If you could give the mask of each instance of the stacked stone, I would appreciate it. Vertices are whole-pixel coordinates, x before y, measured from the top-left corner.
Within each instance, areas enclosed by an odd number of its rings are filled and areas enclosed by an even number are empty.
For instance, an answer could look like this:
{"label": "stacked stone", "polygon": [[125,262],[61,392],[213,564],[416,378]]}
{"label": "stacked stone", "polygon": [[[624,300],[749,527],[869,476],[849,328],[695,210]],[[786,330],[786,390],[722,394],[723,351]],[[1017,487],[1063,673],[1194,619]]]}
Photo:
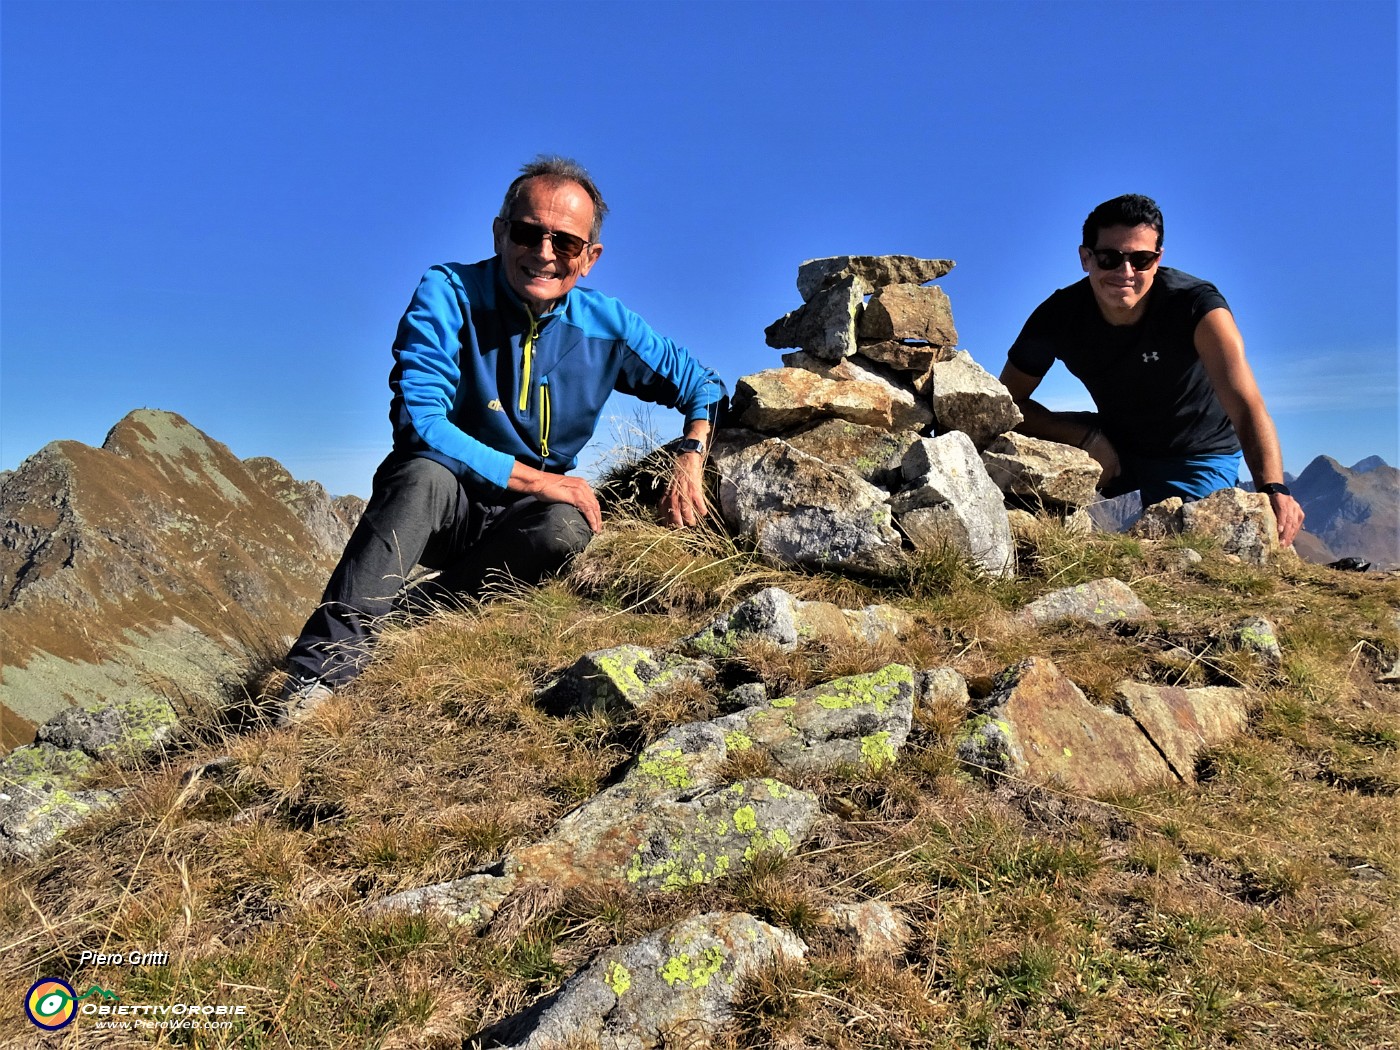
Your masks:
{"label": "stacked stone", "polygon": [[895,574],[905,563],[907,545],[920,549],[951,542],[993,575],[1012,572],[1013,545],[1004,500],[1067,511],[1091,502],[1099,467],[1081,451],[1008,433],[1023,419],[1006,388],[956,345],[958,338],[947,293],[929,283],[949,273],[954,262],[905,256],[836,256],[802,263],[796,283],[804,303],[765,330],[769,346],[788,350],[781,366],[742,377],[736,385],[730,426],[714,444],[721,511],[730,528],[775,562],[879,575]]}

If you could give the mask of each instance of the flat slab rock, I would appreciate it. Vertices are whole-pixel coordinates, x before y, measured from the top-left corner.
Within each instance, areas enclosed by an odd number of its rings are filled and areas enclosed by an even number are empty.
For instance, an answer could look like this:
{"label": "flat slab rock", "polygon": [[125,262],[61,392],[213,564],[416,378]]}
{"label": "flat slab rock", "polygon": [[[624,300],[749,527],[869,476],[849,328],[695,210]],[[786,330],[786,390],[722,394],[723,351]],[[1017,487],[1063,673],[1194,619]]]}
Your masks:
{"label": "flat slab rock", "polygon": [[797,288],[804,302],[809,301],[826,283],[841,279],[846,273],[855,278],[863,295],[890,284],[920,285],[944,276],[956,266],[954,260],[938,259],[926,259],[904,255],[864,256],[841,255],[804,261],[799,267],[797,277]]}
{"label": "flat slab rock", "polygon": [[1065,620],[1103,625],[1144,622],[1152,617],[1151,611],[1137,596],[1127,584],[1115,578],[1109,577],[1050,592],[1031,602],[1018,611],[1014,618],[1021,623],[1041,625]]}
{"label": "flat slab rock", "polygon": [[1139,789],[1167,782],[1194,782],[1194,759],[1205,747],[1225,741],[1243,730],[1247,721],[1247,693],[1244,689],[1224,688],[1187,689],[1128,682],[1119,684],[1117,700],[1127,714],[1094,705],[1049,659],[1032,657],[1004,671],[991,694],[978,707],[982,712],[966,724],[956,744],[960,759],[981,772],[1005,774],[1094,796]]}
{"label": "flat slab rock", "polygon": [[1087,506],[1097,498],[1096,487],[1102,472],[1100,465],[1087,453],[1073,446],[1014,433],[1004,433],[990,443],[981,456],[990,477],[1006,495],[1020,498],[1028,506],[1058,508]]}
{"label": "flat slab rock", "polygon": [[824,370],[825,374],[803,366],[770,369],[741,377],[736,384],[732,416],[738,425],[769,434],[778,434],[821,419],[839,419],[887,430],[921,429],[933,421],[933,411],[913,393],[870,371],[858,371],[844,363],[835,370]]}
{"label": "flat slab rock", "polygon": [[714,912],[698,915],[644,937],[633,944],[607,950],[567,981],[559,993],[528,1020],[529,1033],[511,1046],[511,1050],[555,1050],[567,1046],[595,1046],[605,1050],[652,1050],[659,1047],[706,1047],[732,1018],[732,1010],[741,982],[758,969],[777,961],[799,962],[808,948],[798,937],[747,914]]}

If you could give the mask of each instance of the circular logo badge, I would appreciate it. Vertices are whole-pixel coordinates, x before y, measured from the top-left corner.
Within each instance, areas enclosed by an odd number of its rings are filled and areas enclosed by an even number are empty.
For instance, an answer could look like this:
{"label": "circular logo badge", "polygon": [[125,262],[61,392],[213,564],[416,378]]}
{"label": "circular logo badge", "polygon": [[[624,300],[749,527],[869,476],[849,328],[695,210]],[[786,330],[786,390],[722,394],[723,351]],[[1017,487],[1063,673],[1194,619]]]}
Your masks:
{"label": "circular logo badge", "polygon": [[25,1001],[26,1015],[35,1025],[46,1030],[58,1030],[71,1023],[76,1013],[76,994],[72,986],[62,979],[49,977],[41,979],[31,986]]}

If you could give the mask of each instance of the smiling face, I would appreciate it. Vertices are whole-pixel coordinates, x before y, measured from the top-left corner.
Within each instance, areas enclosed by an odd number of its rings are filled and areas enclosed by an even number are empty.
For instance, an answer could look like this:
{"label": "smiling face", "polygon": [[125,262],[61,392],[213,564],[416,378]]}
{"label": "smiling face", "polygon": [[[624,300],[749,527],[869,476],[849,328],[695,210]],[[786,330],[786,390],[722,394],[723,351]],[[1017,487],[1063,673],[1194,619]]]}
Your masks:
{"label": "smiling face", "polygon": [[[544,313],[573,288],[579,279],[589,272],[602,252],[602,244],[588,244],[579,256],[566,260],[557,254],[551,238],[545,237],[534,249],[512,243],[508,235],[508,222],[498,218],[493,225],[496,251],[502,261],[507,283],[536,314]],[[537,176],[522,185],[510,218],[530,223],[554,232],[572,234],[584,240],[589,238],[594,215],[593,204],[586,191],[575,182]]]}
{"label": "smiling face", "polygon": [[[1110,324],[1125,325],[1137,321],[1145,310],[1146,300],[1156,273],[1158,261],[1141,271],[1133,269],[1126,259],[1115,269],[1107,270],[1100,268],[1090,250],[1081,246],[1079,251],[1082,267],[1087,274],[1097,303],[1104,317]],[[1116,249],[1122,252],[1157,251],[1159,247],[1157,231],[1149,224],[1134,226],[1110,226],[1099,230],[1095,247],[1102,249]]]}

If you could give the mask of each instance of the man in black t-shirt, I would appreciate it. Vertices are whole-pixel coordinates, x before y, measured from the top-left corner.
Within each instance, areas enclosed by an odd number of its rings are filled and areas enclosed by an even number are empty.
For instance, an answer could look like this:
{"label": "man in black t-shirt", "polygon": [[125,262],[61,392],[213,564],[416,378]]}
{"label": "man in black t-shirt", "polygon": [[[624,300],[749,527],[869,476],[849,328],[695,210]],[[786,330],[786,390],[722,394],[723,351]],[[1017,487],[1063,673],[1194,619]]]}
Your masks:
{"label": "man in black t-shirt", "polygon": [[[1276,517],[1280,543],[1290,545],[1302,524],[1304,514],[1283,483],[1282,459],[1276,432],[1245,355],[1243,339],[1224,298],[1212,284],[1158,264],[1162,251],[1163,217],[1153,201],[1143,195],[1125,195],[1101,204],[1086,218],[1079,255],[1086,278],[1053,294],[1033,312],[1011,348],[1001,378],[1025,417],[1019,432],[1084,448],[1103,468],[1100,486],[1106,497],[1140,489],[1144,507],[1175,495],[1189,501],[1237,484],[1241,454],[1249,467],[1257,490],[1268,494]],[[1030,397],[1056,359],[1086,385],[1098,412],[1051,412]]]}

